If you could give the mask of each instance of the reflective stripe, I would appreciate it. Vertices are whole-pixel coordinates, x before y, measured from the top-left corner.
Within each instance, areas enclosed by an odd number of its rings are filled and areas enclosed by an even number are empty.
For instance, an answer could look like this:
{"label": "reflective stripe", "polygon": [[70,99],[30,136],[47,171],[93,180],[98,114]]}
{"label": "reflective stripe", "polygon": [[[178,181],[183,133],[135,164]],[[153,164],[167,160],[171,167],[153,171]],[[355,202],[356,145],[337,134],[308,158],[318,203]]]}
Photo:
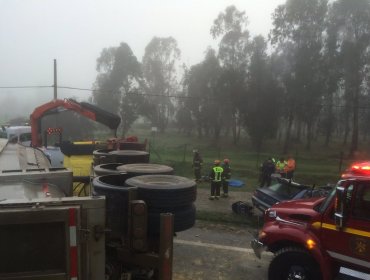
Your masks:
{"label": "reflective stripe", "polygon": [[[366,231],[359,230],[352,228],[344,228],[340,231],[347,233],[364,237],[366,237],[370,238],[370,232]],[[322,228],[337,231],[339,231],[336,226],[337,225],[326,223],[322,223],[321,226]],[[312,224],[313,227],[319,229],[320,227],[320,222],[316,222]]]}
{"label": "reflective stripe", "polygon": [[217,166],[213,168],[214,173],[214,177],[213,181],[217,182],[221,181],[222,177],[221,174],[222,176],[223,168],[221,167]]}
{"label": "reflective stripe", "polygon": [[365,280],[370,280],[370,274],[365,273],[350,269],[345,267],[341,267],[339,272],[342,274],[348,275],[353,277]]}
{"label": "reflective stripe", "polygon": [[366,261],[359,259],[351,257],[341,254],[331,251],[327,251],[330,256],[339,260],[340,260],[351,263],[361,266],[365,267],[370,268],[370,263]]}
{"label": "reflective stripe", "polygon": [[74,208],[69,208],[69,226],[70,246],[70,274],[71,280],[77,280],[78,272],[78,255],[77,240],[76,219],[76,209]]}

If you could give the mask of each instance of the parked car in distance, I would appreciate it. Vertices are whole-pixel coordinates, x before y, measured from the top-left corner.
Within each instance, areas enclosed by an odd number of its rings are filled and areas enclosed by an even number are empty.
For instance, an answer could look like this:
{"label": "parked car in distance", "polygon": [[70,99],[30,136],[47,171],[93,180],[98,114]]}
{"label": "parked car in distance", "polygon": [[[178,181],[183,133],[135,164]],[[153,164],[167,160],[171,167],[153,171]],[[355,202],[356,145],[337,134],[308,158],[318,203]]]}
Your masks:
{"label": "parked car in distance", "polygon": [[301,184],[285,178],[273,177],[271,185],[267,187],[258,187],[254,192],[252,196],[252,202],[253,206],[263,212],[275,204],[282,201],[290,200],[294,200],[307,198],[314,197],[322,197],[327,195],[333,187],[333,186],[329,184],[325,186],[316,187],[315,185],[311,186]]}

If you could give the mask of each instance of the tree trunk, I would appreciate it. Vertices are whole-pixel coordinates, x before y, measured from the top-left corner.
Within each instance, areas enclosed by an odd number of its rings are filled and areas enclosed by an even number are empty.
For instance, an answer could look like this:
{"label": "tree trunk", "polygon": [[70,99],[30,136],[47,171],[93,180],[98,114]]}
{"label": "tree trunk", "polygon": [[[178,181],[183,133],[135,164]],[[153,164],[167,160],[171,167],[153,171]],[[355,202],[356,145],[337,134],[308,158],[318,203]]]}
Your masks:
{"label": "tree trunk", "polygon": [[293,114],[294,113],[290,112],[288,118],[288,123],[286,129],[286,133],[284,145],[283,150],[284,155],[287,151],[288,153],[291,140],[291,130],[293,122]]}
{"label": "tree trunk", "polygon": [[350,155],[352,155],[357,151],[358,147],[358,141],[359,127],[358,118],[359,112],[358,114],[359,108],[358,109],[359,103],[359,88],[357,85],[354,90],[353,99],[353,121],[352,138],[350,151]]}

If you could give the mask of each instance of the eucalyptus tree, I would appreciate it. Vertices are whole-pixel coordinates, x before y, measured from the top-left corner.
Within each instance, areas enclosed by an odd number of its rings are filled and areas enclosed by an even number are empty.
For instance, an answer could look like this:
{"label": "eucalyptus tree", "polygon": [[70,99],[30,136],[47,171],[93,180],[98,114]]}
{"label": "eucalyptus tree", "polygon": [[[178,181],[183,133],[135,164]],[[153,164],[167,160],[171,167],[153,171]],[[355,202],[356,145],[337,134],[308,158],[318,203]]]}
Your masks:
{"label": "eucalyptus tree", "polygon": [[321,128],[325,138],[324,146],[328,146],[339,118],[336,115],[336,108],[341,105],[336,101],[340,95],[341,73],[339,62],[338,35],[337,29],[333,15],[330,10],[325,21],[325,29],[323,56],[324,57],[323,70],[326,84],[325,87],[325,92],[323,95],[323,109],[321,119]]}
{"label": "eucalyptus tree", "polygon": [[154,126],[158,127],[161,132],[165,130],[174,112],[174,105],[171,100],[171,96],[175,95],[178,89],[178,83],[176,77],[176,64],[180,58],[181,53],[177,45],[177,41],[171,37],[164,38],[154,37],[145,48],[145,53],[143,59],[143,72],[146,83],[146,92],[149,96],[147,99],[147,106],[146,115],[151,121]]}
{"label": "eucalyptus tree", "polygon": [[254,146],[258,153],[260,152],[264,141],[269,138],[271,138],[276,134],[280,106],[279,93],[277,85],[274,79],[271,67],[270,59],[267,53],[267,42],[263,36],[256,36],[251,43],[251,60],[248,73],[246,102],[242,102],[245,107],[243,113],[245,125]]}
{"label": "eucalyptus tree", "polygon": [[327,11],[327,0],[287,0],[285,4],[278,6],[273,15],[273,29],[271,33],[271,42],[275,45],[291,42],[293,47],[293,62],[292,74],[297,92],[295,93],[298,97],[295,104],[285,104],[289,106],[295,105],[295,117],[305,123],[307,134],[307,143],[306,147],[310,149],[314,126],[321,109],[321,97],[323,93],[324,85],[324,79],[321,71],[322,67],[322,57],[324,22]]}
{"label": "eucalyptus tree", "polygon": [[244,80],[246,76],[248,61],[249,31],[247,29],[248,20],[244,12],[239,11],[235,6],[228,6],[223,13],[222,11],[214,21],[214,23],[210,31],[214,39],[221,37],[219,45],[218,56],[224,73],[221,77],[223,94],[226,96],[224,105],[224,118],[225,120],[229,119],[233,134],[234,143],[238,142],[238,136],[240,133],[240,110],[244,108],[240,107],[241,96],[244,91]]}
{"label": "eucalyptus tree", "polygon": [[127,43],[121,43],[119,47],[112,47],[104,49],[97,61],[97,70],[99,73],[97,77],[93,94],[93,101],[99,106],[114,113],[119,114],[121,118],[121,132],[124,136],[132,124],[138,117],[140,113],[143,100],[142,90],[143,86],[141,68],[140,64]]}
{"label": "eucalyptus tree", "polygon": [[211,134],[216,138],[220,137],[220,133],[223,126],[223,118],[225,107],[224,108],[225,95],[220,89],[220,79],[221,69],[219,62],[213,49],[208,49],[204,61],[191,67],[184,82],[187,89],[187,98],[185,103],[186,109],[188,107],[194,120],[199,138],[204,134],[208,135]]}
{"label": "eucalyptus tree", "polygon": [[358,149],[359,125],[359,111],[361,95],[366,94],[365,79],[366,81],[366,70],[369,65],[370,37],[370,2],[367,0],[353,0],[349,1],[343,0],[339,0],[332,3],[330,7],[330,25],[331,31],[337,33],[337,48],[339,51],[339,61],[343,74],[342,78],[344,82],[344,90],[346,106],[346,110],[352,117],[352,134],[350,152],[352,154]]}

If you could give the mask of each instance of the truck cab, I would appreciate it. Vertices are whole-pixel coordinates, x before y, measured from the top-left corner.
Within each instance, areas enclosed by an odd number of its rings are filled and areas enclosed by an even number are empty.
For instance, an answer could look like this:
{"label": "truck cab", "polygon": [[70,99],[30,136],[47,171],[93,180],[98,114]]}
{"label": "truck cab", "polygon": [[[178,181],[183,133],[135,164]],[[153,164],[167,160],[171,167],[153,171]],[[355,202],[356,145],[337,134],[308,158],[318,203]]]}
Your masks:
{"label": "truck cab", "polygon": [[321,279],[325,280],[334,279],[340,275],[347,275],[354,279],[370,279],[370,175],[365,172],[359,175],[343,177],[329,195],[325,198],[316,198],[282,202],[275,205],[265,211],[264,218],[265,223],[257,239],[253,240],[251,245],[257,256],[261,258],[261,252],[265,249],[275,254],[270,264],[268,274],[269,279]]}

